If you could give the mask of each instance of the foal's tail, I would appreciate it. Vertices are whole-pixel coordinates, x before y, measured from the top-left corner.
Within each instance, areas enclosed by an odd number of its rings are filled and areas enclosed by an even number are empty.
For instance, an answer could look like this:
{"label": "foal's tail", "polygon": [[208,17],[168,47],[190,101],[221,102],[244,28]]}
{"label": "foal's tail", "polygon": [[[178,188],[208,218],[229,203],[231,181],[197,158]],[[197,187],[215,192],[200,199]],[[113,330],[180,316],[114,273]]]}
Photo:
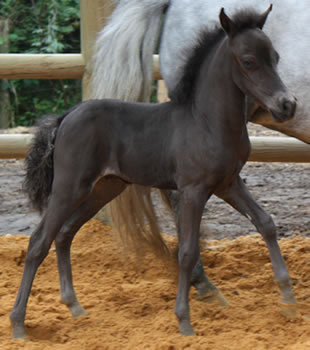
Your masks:
{"label": "foal's tail", "polygon": [[161,23],[161,17],[170,0],[119,0],[117,6],[109,19],[108,23],[99,33],[95,43],[94,51],[93,64],[94,68],[92,76],[92,98],[115,98],[127,101],[149,101],[153,79],[152,58],[158,39]]}
{"label": "foal's tail", "polygon": [[25,159],[26,169],[26,173],[23,186],[24,191],[28,194],[30,201],[34,208],[42,212],[46,205],[51,189],[53,178],[53,152],[55,139],[57,130],[61,122],[62,118],[57,118],[54,116],[45,116],[40,122],[29,151]]}
{"label": "foal's tail", "polygon": [[54,150],[54,145],[58,128],[65,117],[79,105],[77,105],[66,112],[60,117],[52,115],[45,116],[39,121],[35,135],[25,160],[26,172],[23,187],[24,191],[26,192],[33,207],[41,213],[47,205],[47,202],[51,191],[54,172],[53,156]]}

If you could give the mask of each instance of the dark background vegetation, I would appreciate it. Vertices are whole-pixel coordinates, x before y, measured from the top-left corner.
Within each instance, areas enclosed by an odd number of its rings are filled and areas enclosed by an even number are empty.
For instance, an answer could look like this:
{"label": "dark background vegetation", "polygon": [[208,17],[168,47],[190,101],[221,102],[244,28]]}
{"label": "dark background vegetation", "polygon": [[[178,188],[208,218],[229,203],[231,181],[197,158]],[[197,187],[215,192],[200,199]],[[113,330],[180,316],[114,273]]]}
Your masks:
{"label": "dark background vegetation", "polygon": [[[10,29],[9,36],[0,38],[0,46],[4,41],[8,42],[8,53],[80,53],[80,13],[79,0],[1,0],[0,7],[0,18],[9,20]],[[10,126],[15,126],[19,125],[30,126],[43,114],[59,114],[81,100],[81,80],[49,80],[15,79],[13,80],[0,80],[1,88],[9,91]]]}

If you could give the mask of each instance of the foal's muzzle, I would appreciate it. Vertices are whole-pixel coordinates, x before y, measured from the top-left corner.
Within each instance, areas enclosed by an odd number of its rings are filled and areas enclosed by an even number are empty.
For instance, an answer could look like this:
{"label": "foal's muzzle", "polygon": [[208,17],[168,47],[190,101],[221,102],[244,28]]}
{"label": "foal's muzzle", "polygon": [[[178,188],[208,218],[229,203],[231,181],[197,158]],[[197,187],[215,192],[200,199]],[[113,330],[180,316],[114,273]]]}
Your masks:
{"label": "foal's muzzle", "polygon": [[294,117],[296,111],[297,103],[296,104],[297,99],[293,96],[283,95],[281,95],[277,97],[276,103],[277,107],[275,109],[271,109],[272,116],[273,116],[276,121],[283,122],[288,120]]}

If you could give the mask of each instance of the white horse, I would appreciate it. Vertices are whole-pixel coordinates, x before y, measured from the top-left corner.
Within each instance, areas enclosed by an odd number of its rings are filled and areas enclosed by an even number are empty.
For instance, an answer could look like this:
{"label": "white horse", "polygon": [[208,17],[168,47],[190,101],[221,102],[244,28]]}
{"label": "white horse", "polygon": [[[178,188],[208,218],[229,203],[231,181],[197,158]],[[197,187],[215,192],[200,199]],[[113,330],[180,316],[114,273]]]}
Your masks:
{"label": "white horse", "polygon": [[[95,45],[93,78],[92,85],[94,98],[116,98],[128,101],[149,101],[153,79],[153,63],[152,56],[155,51],[161,28],[163,29],[159,45],[160,69],[170,95],[172,95],[181,77],[184,65],[195,46],[201,29],[212,27],[218,22],[218,14],[223,6],[229,15],[243,7],[253,7],[261,12],[270,5],[268,0],[114,0],[116,7],[107,24],[99,34]],[[310,144],[310,25],[310,14],[307,0],[273,0],[273,12],[264,30],[271,39],[280,55],[279,71],[281,78],[298,100],[296,116],[291,120],[281,123],[276,122],[270,114],[252,104],[250,97],[247,112],[248,121],[253,122],[295,137]],[[128,226],[133,229],[137,222],[141,222],[141,215],[149,219],[152,206],[149,194],[146,189],[132,185],[116,200],[112,216],[120,227]],[[204,273],[200,258],[192,274],[192,284],[197,288],[199,296],[215,298],[224,304],[225,300]],[[151,226],[156,220],[150,219]],[[136,203],[140,197],[140,203]]]}

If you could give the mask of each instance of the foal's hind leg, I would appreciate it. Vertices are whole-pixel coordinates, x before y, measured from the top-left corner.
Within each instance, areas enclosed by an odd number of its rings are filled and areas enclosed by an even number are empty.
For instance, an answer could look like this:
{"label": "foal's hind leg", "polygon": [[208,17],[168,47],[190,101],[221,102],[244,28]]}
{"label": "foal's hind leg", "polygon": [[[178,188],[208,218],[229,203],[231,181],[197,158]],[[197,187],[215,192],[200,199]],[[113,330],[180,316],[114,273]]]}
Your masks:
{"label": "foal's hind leg", "polygon": [[[46,212],[39,226],[30,239],[26,258],[24,271],[15,304],[10,315],[13,331],[13,338],[24,338],[24,322],[27,303],[35,275],[38,268],[48,254],[50,247],[62,225],[72,212],[72,208],[76,207],[80,201],[88,195],[88,188],[78,187],[72,186],[72,182],[60,181],[60,184],[51,196]],[[70,180],[69,176],[66,180]]]}
{"label": "foal's hind leg", "polygon": [[282,256],[280,250],[277,240],[276,232],[276,228],[270,215],[269,215],[257,204],[248,191],[241,178],[239,176],[236,181],[224,192],[216,193],[217,196],[223,199],[247,218],[250,219],[257,229],[262,235],[268,248],[271,260],[275,278],[275,280],[278,285],[282,295],[283,309],[284,313],[289,317],[295,317],[296,313],[295,298],[291,287],[289,274]]}
{"label": "foal's hind leg", "polygon": [[[208,303],[217,302],[223,306],[227,305],[227,301],[222,294],[215,285],[208,277],[205,272],[201,256],[199,251],[198,260],[193,269],[191,276],[191,285],[195,287],[197,291],[197,299],[203,301],[210,302]],[[173,211],[177,218],[179,214],[180,196],[180,192],[176,191],[169,190],[162,193],[168,200]],[[180,237],[180,232],[179,227],[177,229],[178,237]]]}
{"label": "foal's hind leg", "polygon": [[106,179],[102,178],[96,185],[90,196],[75,211],[65,223],[56,237],[56,247],[61,291],[61,300],[69,309],[75,318],[76,317],[86,315],[86,313],[78,300],[75,293],[72,280],[72,273],[70,257],[70,250],[73,239],[75,235],[81,226],[90,219],[106,204],[118,195],[126,188],[126,184],[117,178]]}

